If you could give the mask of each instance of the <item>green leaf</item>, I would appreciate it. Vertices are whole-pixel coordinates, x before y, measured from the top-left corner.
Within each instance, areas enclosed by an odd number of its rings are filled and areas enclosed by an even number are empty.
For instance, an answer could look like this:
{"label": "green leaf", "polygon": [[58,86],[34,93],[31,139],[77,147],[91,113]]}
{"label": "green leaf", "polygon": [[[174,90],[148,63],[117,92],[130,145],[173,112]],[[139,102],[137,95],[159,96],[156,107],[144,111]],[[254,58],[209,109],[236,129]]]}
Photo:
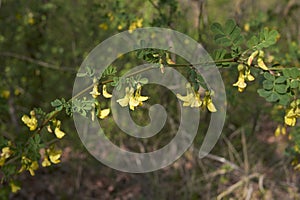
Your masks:
{"label": "green leaf", "polygon": [[276,92],[277,92],[281,94],[285,94],[287,91],[287,87],[288,89],[287,85],[283,84],[276,84],[274,88]]}
{"label": "green leaf", "polygon": [[211,30],[216,34],[224,34],[223,28],[222,28],[221,24],[217,23],[213,23],[211,26]]}
{"label": "green leaf", "polygon": [[247,47],[251,48],[257,45],[259,42],[258,38],[256,36],[252,36],[250,40],[248,40],[247,45]]}
{"label": "green leaf", "polygon": [[75,75],[78,77],[84,77],[88,74],[86,73],[81,73],[79,72]]}
{"label": "green leaf", "polygon": [[258,89],[257,91],[260,96],[264,98],[266,98],[270,96],[272,92],[273,91],[269,91],[262,89]]}
{"label": "green leaf", "polygon": [[223,35],[219,34],[214,37],[216,38],[214,38],[217,44],[221,45],[226,47],[231,45],[232,44],[231,40],[226,37],[226,35]]}
{"label": "green leaf", "polygon": [[279,35],[279,33],[275,30],[270,31],[266,28],[264,29],[260,32],[259,37],[260,39],[259,44],[256,45],[256,49],[259,49],[266,48],[276,43],[277,39],[277,38]]}
{"label": "green leaf", "polygon": [[275,92],[271,92],[270,96],[269,96],[265,99],[269,102],[275,102],[279,100],[279,95]]}
{"label": "green leaf", "polygon": [[53,101],[52,100],[51,105],[53,107],[57,107],[62,105],[62,101],[58,99],[57,99]]}
{"label": "green leaf", "polygon": [[289,84],[292,89],[298,88],[299,86],[299,81],[297,80],[291,80],[290,84]]}
{"label": "green leaf", "polygon": [[269,73],[267,71],[266,73],[265,71],[264,76],[267,80],[269,80],[273,82],[275,79],[275,77]]}
{"label": "green leaf", "polygon": [[275,81],[275,83],[280,84],[280,83],[284,83],[287,79],[285,76],[282,76],[278,77]]}
{"label": "green leaf", "polygon": [[274,85],[272,81],[268,80],[264,80],[263,83],[263,87],[265,90],[269,90],[273,89]]}
{"label": "green leaf", "polygon": [[300,75],[300,70],[298,68],[294,67],[295,68],[290,69],[290,74],[291,76],[290,77],[295,79],[299,77]]}
{"label": "green leaf", "polygon": [[142,78],[138,81],[142,84],[147,84],[148,83],[148,79],[146,78]]}
{"label": "green leaf", "polygon": [[290,97],[287,95],[279,95],[279,104],[286,106],[289,102],[290,101]]}
{"label": "green leaf", "polygon": [[230,19],[226,21],[225,26],[225,27],[224,31],[226,35],[231,35],[231,33],[235,30],[236,24],[234,20]]}

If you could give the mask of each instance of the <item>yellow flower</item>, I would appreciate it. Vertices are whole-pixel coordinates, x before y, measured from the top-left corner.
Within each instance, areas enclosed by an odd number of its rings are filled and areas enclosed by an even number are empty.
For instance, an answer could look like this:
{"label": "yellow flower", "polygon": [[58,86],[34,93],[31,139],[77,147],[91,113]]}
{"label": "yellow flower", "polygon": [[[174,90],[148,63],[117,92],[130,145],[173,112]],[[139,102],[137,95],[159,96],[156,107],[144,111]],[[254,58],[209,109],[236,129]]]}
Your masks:
{"label": "yellow flower", "polygon": [[286,127],[282,126],[283,125],[278,125],[274,133],[275,137],[277,137],[281,135],[282,133],[282,135],[286,135]]}
{"label": "yellow flower", "polygon": [[256,78],[252,75],[251,74],[249,69],[248,68],[245,72],[245,76],[248,81],[254,81],[255,79]]}
{"label": "yellow flower", "polygon": [[122,25],[118,25],[117,29],[120,30],[124,29],[123,28],[123,26]]}
{"label": "yellow flower", "polygon": [[56,150],[53,148],[49,148],[51,149],[47,149],[47,151],[49,158],[51,162],[51,163],[56,164],[60,163],[60,159],[62,152],[62,150]]}
{"label": "yellow flower", "polygon": [[9,184],[11,188],[11,190],[14,194],[15,193],[21,189],[20,186],[16,185],[14,182],[10,182],[10,184]]}
{"label": "yellow flower", "polygon": [[106,23],[102,23],[98,25],[98,27],[104,30],[107,30],[108,29],[108,25]]}
{"label": "yellow flower", "polygon": [[294,126],[296,125],[297,119],[298,118],[300,117],[300,110],[299,108],[300,102],[299,98],[298,100],[295,100],[290,103],[290,109],[287,110],[284,118],[285,122],[285,124],[289,125],[290,126]]}
{"label": "yellow flower", "polygon": [[263,51],[259,51],[259,55],[257,61],[259,67],[264,70],[269,70],[267,66],[265,64],[263,60],[264,56],[264,52]]}
{"label": "yellow flower", "polygon": [[244,26],[244,29],[247,33],[250,29],[250,24],[248,23],[247,22]]}
{"label": "yellow flower", "polygon": [[37,161],[33,161],[35,162],[32,162],[28,169],[32,177],[33,176],[35,175],[35,172],[33,171],[37,170],[39,166]]}
{"label": "yellow flower", "polygon": [[212,101],[211,94],[212,96],[211,92],[206,92],[206,94],[203,100],[203,105],[201,106],[206,107],[207,107],[207,109],[211,112],[216,112],[217,110],[214,105]]}
{"label": "yellow flower", "polygon": [[89,93],[93,96],[92,97],[96,99],[100,94],[98,90],[98,85],[96,84],[94,84],[92,92]]}
{"label": "yellow flower", "polygon": [[98,112],[98,116],[101,120],[102,119],[106,118],[109,114],[110,113],[110,109],[108,108],[106,109],[100,110],[100,108]]}
{"label": "yellow flower", "polygon": [[13,152],[11,151],[9,147],[3,147],[2,149],[2,153],[0,155],[0,166],[3,166],[5,163],[6,159],[10,157],[11,156]]}
{"label": "yellow flower", "polygon": [[107,86],[105,85],[103,85],[103,89],[102,92],[104,97],[106,98],[110,98],[113,96],[107,92]]}
{"label": "yellow flower", "polygon": [[[56,119],[53,119],[52,121],[54,126],[55,126],[54,132],[55,136],[59,139],[63,138],[65,135],[65,131],[64,133],[61,129],[60,131],[61,124],[61,121]],[[47,127],[48,131],[48,132],[53,133],[53,132],[50,126]]]}
{"label": "yellow flower", "polygon": [[23,115],[21,119],[22,119],[22,120],[30,129],[30,131],[34,131],[37,127],[38,126],[38,122],[35,116],[35,115],[34,111],[31,111],[30,113],[31,117],[27,116],[28,115]]}
{"label": "yellow flower", "polygon": [[60,139],[65,136],[65,133],[64,132],[59,129],[61,128],[56,127],[54,132],[57,138]]}
{"label": "yellow flower", "polygon": [[138,85],[135,93],[134,95],[134,90],[131,86],[131,88],[127,87],[125,90],[125,94],[126,93],[124,98],[117,100],[118,103],[123,107],[130,105],[129,106],[131,110],[132,110],[136,109],[134,108],[143,104],[142,102],[147,100],[149,98],[146,96],[141,96],[141,85]]}
{"label": "yellow flower", "polygon": [[238,87],[238,91],[241,92],[243,92],[247,85],[245,82],[245,77],[242,71],[240,71],[239,74],[238,80],[237,82],[233,84],[233,86],[237,86]]}
{"label": "yellow flower", "polygon": [[23,172],[24,170],[28,170],[30,173],[32,177],[33,175],[34,177],[35,173],[34,171],[38,169],[39,166],[37,161],[33,161],[28,158],[24,156],[22,156],[22,160],[21,161],[22,165],[20,171],[19,169],[19,173]]}
{"label": "yellow flower", "polygon": [[182,100],[184,102],[183,105],[184,106],[196,107],[200,107],[202,105],[202,101],[201,101],[199,93],[195,93],[195,92],[192,87],[191,84],[188,83],[186,87],[187,91],[187,95],[185,96],[183,96],[179,94],[176,95],[178,99]]}
{"label": "yellow flower", "polygon": [[44,157],[43,161],[42,162],[42,166],[45,167],[52,165],[51,164],[51,163],[48,158],[49,157]]}
{"label": "yellow flower", "polygon": [[117,100],[118,103],[123,107],[128,106],[130,98],[132,98],[134,94],[134,89],[132,88],[126,87],[125,92],[125,94],[124,98]]}
{"label": "yellow flower", "polygon": [[141,28],[142,27],[143,19],[141,18],[142,19],[137,19],[136,24],[137,27]]}
{"label": "yellow flower", "polygon": [[128,32],[131,33],[137,28],[143,27],[142,26],[143,19],[137,19],[137,20],[131,23],[129,27]]}
{"label": "yellow flower", "polygon": [[252,63],[254,58],[258,55],[259,51],[257,50],[253,52],[250,56],[247,61],[248,66],[251,66]]}

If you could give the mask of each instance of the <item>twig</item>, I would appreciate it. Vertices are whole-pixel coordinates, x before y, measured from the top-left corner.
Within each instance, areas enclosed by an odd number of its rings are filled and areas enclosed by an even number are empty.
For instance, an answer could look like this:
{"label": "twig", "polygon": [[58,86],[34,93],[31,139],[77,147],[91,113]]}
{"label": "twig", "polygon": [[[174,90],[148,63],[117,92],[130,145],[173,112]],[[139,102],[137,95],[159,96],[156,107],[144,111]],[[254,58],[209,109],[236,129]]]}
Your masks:
{"label": "twig", "polygon": [[60,67],[53,64],[48,63],[43,61],[34,59],[23,55],[15,54],[17,53],[7,52],[0,52],[0,56],[9,57],[25,61],[36,64],[43,67],[50,69],[65,71],[70,71],[75,72],[76,70],[72,68],[68,67]]}
{"label": "twig", "polygon": [[222,157],[211,154],[209,154],[205,157],[216,161],[217,161],[221,163],[227,164],[233,168],[233,169],[237,170],[242,171],[242,169],[234,163],[233,163]]}
{"label": "twig", "polygon": [[221,200],[224,197],[230,194],[235,190],[241,186],[246,182],[254,178],[256,178],[260,176],[260,174],[258,173],[254,173],[250,175],[242,178],[241,180],[232,185],[223,192],[217,196],[217,200]]}
{"label": "twig", "polygon": [[245,132],[243,128],[242,127],[241,134],[241,139],[243,151],[244,163],[244,169],[246,174],[250,173],[249,172],[249,167],[250,169],[249,162],[247,148],[246,138],[245,136]]}

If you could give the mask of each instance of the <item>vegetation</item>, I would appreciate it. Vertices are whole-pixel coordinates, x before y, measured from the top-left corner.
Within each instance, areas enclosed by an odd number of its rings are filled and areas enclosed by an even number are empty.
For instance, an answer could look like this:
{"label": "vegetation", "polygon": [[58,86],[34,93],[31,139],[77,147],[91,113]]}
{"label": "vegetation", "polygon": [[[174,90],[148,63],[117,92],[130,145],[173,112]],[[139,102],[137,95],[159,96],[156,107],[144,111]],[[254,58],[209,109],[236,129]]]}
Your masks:
{"label": "vegetation", "polygon": [[[297,15],[300,5],[296,0],[282,1],[276,0],[265,2],[245,0],[187,1],[168,0],[128,1],[123,0],[113,1],[31,1],[27,2],[3,0],[0,4],[0,56],[1,78],[0,91],[1,111],[0,157],[1,199],[38,197],[63,199],[72,197],[110,199],[294,199],[300,198],[297,185],[298,171],[300,167],[300,138],[299,134],[300,100],[299,94],[300,86],[300,21]],[[112,35],[127,30],[132,34],[137,28],[154,26],[173,29],[188,35],[202,44],[209,53],[220,71],[226,88],[227,102],[227,119],[221,138],[211,153],[206,158],[199,160],[196,150],[204,137],[201,133],[207,131],[210,113],[219,112],[214,102],[214,91],[210,90],[200,73],[191,64],[168,50],[145,48],[121,56],[99,76],[90,66],[79,72],[79,66],[94,47]],[[185,106],[201,110],[201,123],[193,147],[173,164],[159,171],[143,174],[128,174],[111,169],[94,160],[86,151],[77,135],[72,119],[74,113],[99,121],[109,139],[120,147],[137,152],[149,152],[161,148],[174,137],[180,121],[177,98]],[[168,121],[156,137],[136,140],[119,129],[111,116],[110,101],[114,87],[125,95],[117,100],[118,105],[129,108],[132,117],[137,124],[146,125],[149,121],[147,108],[156,103],[163,105],[168,111]],[[138,72],[123,76],[131,67],[143,63],[152,63],[157,74],[164,73],[165,67],[173,67],[188,78],[187,93],[174,95],[164,88],[149,84],[147,79]],[[72,97],[72,87],[76,76],[90,79],[90,86]],[[58,182],[63,177],[67,189]],[[28,183],[32,182],[33,191]]]}

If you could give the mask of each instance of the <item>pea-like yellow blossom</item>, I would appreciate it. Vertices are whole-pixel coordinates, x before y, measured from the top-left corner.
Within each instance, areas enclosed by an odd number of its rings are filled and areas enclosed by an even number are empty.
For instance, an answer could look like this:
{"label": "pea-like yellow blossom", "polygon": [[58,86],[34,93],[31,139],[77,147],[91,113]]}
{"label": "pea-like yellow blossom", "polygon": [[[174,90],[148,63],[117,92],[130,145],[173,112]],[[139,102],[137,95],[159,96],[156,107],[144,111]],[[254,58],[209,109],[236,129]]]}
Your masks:
{"label": "pea-like yellow blossom", "polygon": [[42,165],[43,167],[47,167],[51,165],[51,163],[48,158],[49,157],[44,157],[43,162],[42,160]]}
{"label": "pea-like yellow blossom", "polygon": [[38,169],[39,165],[37,161],[33,161],[25,156],[22,156],[22,157],[21,161],[22,165],[19,171],[19,173],[23,172],[24,170],[28,170],[30,173],[32,177],[33,175],[34,177],[35,173],[34,171]]}
{"label": "pea-like yellow blossom", "polygon": [[59,129],[61,128],[56,127],[54,132],[57,138],[60,139],[65,136],[65,133],[64,132]]}
{"label": "pea-like yellow blossom", "polygon": [[278,125],[274,133],[275,137],[277,137],[281,135],[286,135],[286,127],[281,125]]}
{"label": "pea-like yellow blossom", "polygon": [[37,127],[38,126],[38,122],[36,118],[35,113],[36,112],[32,111],[30,113],[30,117],[26,115],[23,115],[21,119],[30,129],[30,131],[34,131]]}
{"label": "pea-like yellow blossom", "polygon": [[98,85],[96,84],[94,84],[92,92],[89,93],[93,96],[92,97],[96,99],[97,97],[101,95],[98,90]]}
{"label": "pea-like yellow blossom", "polygon": [[211,96],[212,95],[211,92],[206,92],[206,94],[203,100],[203,104],[202,105],[203,107],[207,107],[207,109],[211,112],[215,112],[218,110],[215,108],[215,104],[214,106]]}
{"label": "pea-like yellow blossom", "polygon": [[17,192],[21,189],[20,186],[16,185],[14,182],[10,182],[10,185],[9,183],[12,193],[16,193]]}
{"label": "pea-like yellow blossom", "polygon": [[54,133],[57,138],[60,139],[65,136],[65,131],[64,133],[61,129],[60,131],[61,123],[61,121],[59,120],[54,120],[55,130],[54,128]]}
{"label": "pea-like yellow blossom", "polygon": [[0,166],[3,166],[5,163],[6,159],[10,157],[12,154],[13,153],[11,149],[9,148],[11,147],[4,147],[3,146],[2,151],[0,155]]}
{"label": "pea-like yellow blossom", "polygon": [[241,92],[245,91],[244,90],[247,86],[246,80],[247,81],[251,81],[255,80],[255,78],[251,73],[249,68],[244,66],[243,64],[239,64],[237,68],[238,68],[239,74],[239,76],[237,82],[232,85],[238,87],[238,91]]}
{"label": "pea-like yellow blossom", "polygon": [[48,155],[51,162],[51,163],[56,164],[60,163],[60,159],[62,152],[62,150],[57,150],[52,147],[52,148],[47,149],[46,151]]}
{"label": "pea-like yellow blossom", "polygon": [[105,98],[110,98],[113,96],[107,92],[107,86],[105,85],[103,85],[103,88],[102,93]]}
{"label": "pea-like yellow blossom", "polygon": [[295,101],[291,102],[290,107],[286,112],[284,119],[285,123],[286,124],[290,126],[295,126],[297,121],[297,117],[298,119],[300,116],[300,110],[299,108],[300,102],[299,98],[298,100],[293,100]]}
{"label": "pea-like yellow blossom", "polygon": [[184,106],[196,107],[200,107],[202,104],[202,102],[200,98],[200,94],[195,92],[192,87],[191,84],[188,83],[186,86],[187,92],[186,96],[183,96],[179,94],[176,94],[177,98],[183,101],[184,102],[183,105]]}
{"label": "pea-like yellow blossom", "polygon": [[98,111],[98,116],[100,119],[104,119],[105,118],[109,115],[110,111],[110,110],[108,107],[107,109],[99,110]]}
{"label": "pea-like yellow blossom", "polygon": [[146,96],[141,96],[141,89],[142,89],[141,85],[138,85],[137,88],[136,92],[134,94],[134,88],[132,88],[126,87],[125,92],[126,93],[124,97],[124,98],[117,100],[118,103],[123,107],[130,105],[129,106],[131,110],[132,110],[136,109],[134,108],[143,104],[142,102],[147,100],[149,98]]}

